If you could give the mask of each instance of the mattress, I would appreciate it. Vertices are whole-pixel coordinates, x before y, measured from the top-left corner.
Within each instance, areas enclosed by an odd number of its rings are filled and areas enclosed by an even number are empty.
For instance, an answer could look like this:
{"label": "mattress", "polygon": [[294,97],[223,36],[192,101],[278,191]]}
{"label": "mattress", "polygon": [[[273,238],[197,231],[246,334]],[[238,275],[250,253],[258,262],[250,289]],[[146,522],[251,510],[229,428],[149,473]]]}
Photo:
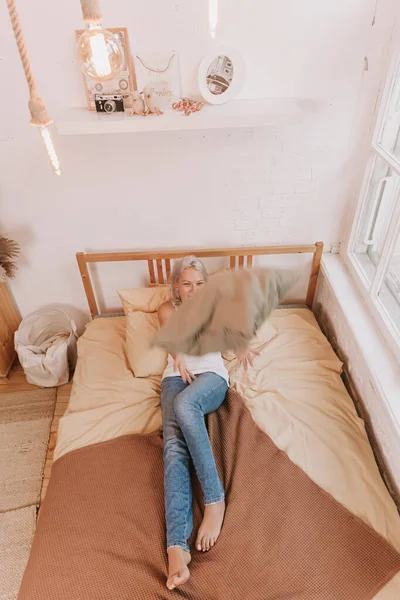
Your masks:
{"label": "mattress", "polygon": [[[321,488],[400,550],[400,520],[396,507],[383,482],[370,447],[363,422],[358,416],[340,377],[342,365],[321,331],[311,311],[304,308],[287,308],[274,311],[269,318],[268,335],[259,341],[261,352],[247,372],[236,369],[236,359],[225,360],[230,376],[230,384],[245,400],[245,404],[255,422],[288,457]],[[125,352],[125,317],[92,320],[78,343],[79,356],[68,410],[60,421],[55,460],[75,450],[131,434],[149,434],[161,429],[160,390],[160,377],[136,378],[130,369]],[[400,576],[396,575],[376,596],[377,600],[394,600],[400,598]]]}

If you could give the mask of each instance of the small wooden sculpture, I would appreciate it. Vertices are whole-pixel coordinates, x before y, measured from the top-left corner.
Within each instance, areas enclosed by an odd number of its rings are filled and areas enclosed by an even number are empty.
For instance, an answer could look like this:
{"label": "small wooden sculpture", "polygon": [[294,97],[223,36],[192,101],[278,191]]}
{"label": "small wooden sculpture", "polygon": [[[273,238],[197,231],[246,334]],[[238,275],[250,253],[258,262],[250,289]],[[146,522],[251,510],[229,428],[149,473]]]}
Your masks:
{"label": "small wooden sculpture", "polygon": [[145,87],[142,92],[144,96],[147,107],[148,114],[149,113],[150,113],[158,115],[162,115],[164,114],[158,106],[157,103],[157,97],[151,89],[147,87]]}
{"label": "small wooden sculpture", "polygon": [[132,103],[132,110],[130,114],[132,115],[136,115],[145,116],[148,114],[144,100],[141,95],[142,94],[137,91],[135,91],[131,93]]}

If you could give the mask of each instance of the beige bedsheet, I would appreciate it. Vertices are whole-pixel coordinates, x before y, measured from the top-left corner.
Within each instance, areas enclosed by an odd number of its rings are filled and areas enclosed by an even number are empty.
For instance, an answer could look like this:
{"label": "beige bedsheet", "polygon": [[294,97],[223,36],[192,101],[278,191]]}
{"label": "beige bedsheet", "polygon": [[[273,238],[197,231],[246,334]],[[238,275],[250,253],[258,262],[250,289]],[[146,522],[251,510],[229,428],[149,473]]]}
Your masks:
{"label": "beige bedsheet", "polygon": [[[273,312],[269,320],[276,332],[248,372],[235,371],[236,359],[227,363],[232,387],[247,399],[247,406],[259,427],[266,432],[277,445],[321,487],[387,539],[400,551],[400,519],[395,506],[381,479],[362,421],[358,418],[353,404],[340,378],[341,364],[319,328],[312,313],[306,309],[281,309]],[[79,357],[68,411],[60,421],[58,438],[55,454],[56,459],[74,449],[130,433],[154,431],[162,426],[159,401],[160,377],[140,379],[134,377],[128,366],[124,350],[125,317],[94,320],[90,323],[78,343]],[[398,575],[376,596],[376,600],[398,600],[400,596],[400,575]]]}

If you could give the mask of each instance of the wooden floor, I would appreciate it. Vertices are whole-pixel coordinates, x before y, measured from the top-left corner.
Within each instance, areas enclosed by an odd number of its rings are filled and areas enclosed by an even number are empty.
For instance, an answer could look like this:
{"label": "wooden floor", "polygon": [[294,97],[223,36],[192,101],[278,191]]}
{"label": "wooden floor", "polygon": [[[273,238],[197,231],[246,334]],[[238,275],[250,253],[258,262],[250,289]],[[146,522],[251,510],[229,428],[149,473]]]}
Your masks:
{"label": "wooden floor", "polygon": [[[71,390],[72,382],[57,388],[57,398],[50,433],[48,448],[46,458],[42,488],[40,501],[42,502],[46,493],[52,467],[54,450],[57,437],[59,420],[64,413],[67,407]],[[20,364],[16,361],[7,379],[0,379],[0,395],[3,393],[38,389],[37,387],[27,383],[23,370]]]}

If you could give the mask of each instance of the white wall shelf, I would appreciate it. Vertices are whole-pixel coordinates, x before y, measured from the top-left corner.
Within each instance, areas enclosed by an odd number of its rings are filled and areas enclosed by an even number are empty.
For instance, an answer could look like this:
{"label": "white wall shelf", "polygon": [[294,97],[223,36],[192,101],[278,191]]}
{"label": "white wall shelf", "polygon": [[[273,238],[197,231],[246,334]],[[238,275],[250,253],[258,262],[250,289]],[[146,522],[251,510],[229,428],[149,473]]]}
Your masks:
{"label": "white wall shelf", "polygon": [[162,116],[149,115],[146,117],[130,116],[130,109],[124,113],[106,114],[99,114],[83,108],[70,108],[55,121],[59,134],[64,135],[71,135],[104,134],[161,131],[198,130],[233,128],[246,128],[280,126],[300,121],[303,114],[295,99],[281,98],[263,98],[259,99],[234,100],[226,104],[217,106],[207,105],[199,112],[186,116],[182,113],[168,108]]}

